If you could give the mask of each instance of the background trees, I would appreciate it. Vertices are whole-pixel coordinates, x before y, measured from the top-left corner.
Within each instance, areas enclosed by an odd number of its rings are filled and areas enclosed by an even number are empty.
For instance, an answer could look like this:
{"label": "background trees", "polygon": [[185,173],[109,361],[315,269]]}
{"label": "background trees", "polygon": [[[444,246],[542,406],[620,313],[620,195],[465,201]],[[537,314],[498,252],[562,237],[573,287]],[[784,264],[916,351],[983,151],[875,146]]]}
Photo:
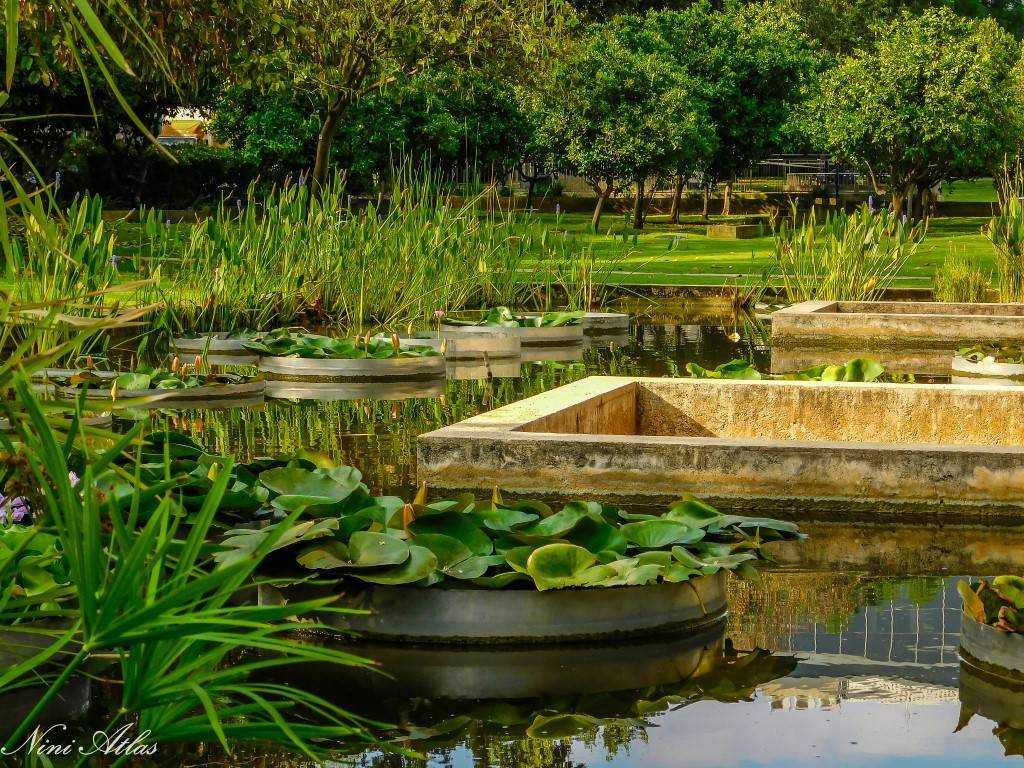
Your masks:
{"label": "background trees", "polygon": [[920,215],[922,196],[939,181],[988,174],[998,167],[1006,154],[1016,151],[1022,137],[1020,48],[1015,39],[991,20],[966,20],[945,9],[931,9],[918,16],[905,13],[886,27],[875,50],[846,60],[822,76],[820,88],[808,105],[808,131],[816,146],[863,166],[876,180],[883,173],[894,211],[901,212],[907,195],[914,195],[914,215]]}

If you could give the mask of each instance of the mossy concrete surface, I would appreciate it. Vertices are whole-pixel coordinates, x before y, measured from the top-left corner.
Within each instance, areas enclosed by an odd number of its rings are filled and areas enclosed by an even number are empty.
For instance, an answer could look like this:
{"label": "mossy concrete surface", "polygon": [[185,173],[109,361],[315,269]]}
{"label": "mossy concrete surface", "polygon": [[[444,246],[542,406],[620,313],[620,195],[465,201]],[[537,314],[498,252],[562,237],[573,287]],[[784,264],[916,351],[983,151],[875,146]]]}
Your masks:
{"label": "mossy concrete surface", "polygon": [[418,473],[431,486],[447,488],[498,487],[511,491],[568,497],[601,496],[632,502],[660,502],[690,491],[724,506],[761,512],[800,509],[829,519],[870,519],[882,509],[913,517],[1018,518],[1024,508],[1024,388],[975,385],[883,384],[591,377],[419,437]]}

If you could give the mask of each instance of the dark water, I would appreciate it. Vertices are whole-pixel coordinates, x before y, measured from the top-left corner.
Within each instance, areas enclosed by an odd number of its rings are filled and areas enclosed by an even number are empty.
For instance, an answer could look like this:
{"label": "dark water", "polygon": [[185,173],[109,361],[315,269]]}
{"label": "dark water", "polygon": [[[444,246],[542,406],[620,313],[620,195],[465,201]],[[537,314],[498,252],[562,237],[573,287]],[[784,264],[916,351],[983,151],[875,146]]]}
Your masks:
{"label": "dark water", "polygon": [[[504,768],[575,768],[579,766],[942,766],[987,766],[1018,759],[1024,729],[1024,695],[962,668],[957,652],[960,623],[959,577],[1024,572],[1024,530],[842,525],[806,524],[809,540],[777,550],[778,565],[755,584],[731,580],[728,624],[698,641],[661,637],[620,647],[563,647],[530,661],[529,651],[498,649],[483,653],[360,646],[359,652],[382,659],[391,681],[327,678],[313,673],[294,682],[312,685],[360,713],[399,725],[388,737],[424,755],[424,759],[373,751],[354,757],[360,766],[500,766]],[[202,438],[210,448],[246,459],[256,455],[310,453],[359,467],[373,491],[409,495],[415,486],[415,439],[418,434],[591,374],[681,375],[688,361],[708,367],[742,356],[768,370],[767,330],[750,321],[694,319],[658,310],[636,321],[629,338],[612,349],[586,349],[580,359],[527,363],[517,378],[447,381],[442,392],[427,398],[271,402],[261,408],[177,414],[172,421]]]}

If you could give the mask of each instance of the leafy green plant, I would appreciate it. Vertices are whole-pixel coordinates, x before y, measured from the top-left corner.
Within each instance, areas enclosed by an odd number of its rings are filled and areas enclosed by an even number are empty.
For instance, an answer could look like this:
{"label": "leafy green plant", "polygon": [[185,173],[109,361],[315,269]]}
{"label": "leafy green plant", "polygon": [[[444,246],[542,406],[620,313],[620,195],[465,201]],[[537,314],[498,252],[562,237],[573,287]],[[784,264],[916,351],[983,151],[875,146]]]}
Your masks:
{"label": "leafy green plant", "polygon": [[336,338],[309,333],[296,329],[279,329],[262,335],[258,341],[254,339],[242,342],[246,349],[268,356],[289,357],[309,359],[385,359],[427,357],[438,356],[438,352],[429,346],[413,346],[403,347],[391,341],[368,336],[355,338]]}
{"label": "leafy green plant", "polygon": [[976,620],[1005,632],[1016,633],[1024,633],[1024,579],[1011,575],[1002,575],[993,578],[990,582],[984,579],[971,582],[960,580],[957,584],[957,588],[962,598],[964,613]]}
{"label": "leafy green plant", "polygon": [[999,211],[983,229],[983,234],[989,239],[996,251],[996,267],[1000,302],[1014,303],[1024,301],[1024,199],[1024,171],[1019,160],[1013,166],[1005,165],[998,181],[1000,204]]}
{"label": "leafy green plant", "polygon": [[[269,506],[280,514],[303,514],[315,518],[290,546],[305,545],[295,551],[296,562],[305,568],[373,584],[415,584],[426,587],[445,581],[469,587],[500,589],[512,586],[542,590],[576,587],[600,587],[683,581],[724,569],[745,572],[761,555],[762,542],[801,537],[795,524],[769,519],[724,515],[691,496],[673,505],[664,516],[633,514],[595,502],[570,502],[557,512],[537,500],[507,502],[496,492],[489,502],[479,502],[469,495],[426,503],[424,490],[408,505],[393,497],[370,497],[357,471],[344,467],[328,470],[290,466],[263,471],[258,480],[269,492]],[[240,529],[228,534],[216,559],[229,565],[275,535],[271,526],[257,530]]]}
{"label": "leafy green plant", "polygon": [[968,256],[966,252],[958,253],[951,249],[942,264],[933,275],[933,294],[936,301],[960,303],[986,302],[991,278],[986,275],[982,267],[980,258],[976,256]]}
{"label": "leafy green plant", "polygon": [[445,324],[460,326],[484,326],[533,328],[571,326],[582,324],[586,311],[561,311],[531,314],[517,314],[507,307],[501,306],[486,310],[480,319],[469,319],[451,318],[444,320]]}
{"label": "leafy green plant", "polygon": [[1011,364],[1024,364],[1024,348],[1017,345],[983,344],[979,344],[960,348],[958,354],[970,362],[979,363],[989,358],[998,363]]}
{"label": "leafy green plant", "polygon": [[167,370],[146,366],[138,366],[135,371],[119,373],[115,376],[100,376],[95,372],[87,369],[75,372],[68,376],[50,378],[52,381],[77,389],[97,389],[108,390],[115,394],[122,391],[165,390],[191,389],[209,386],[225,386],[241,384],[251,380],[249,377],[231,373],[215,373],[199,371],[185,367],[174,370]]}
{"label": "leafy green plant", "polygon": [[813,209],[801,224],[795,203],[789,221],[784,219],[775,234],[773,260],[766,277],[766,282],[780,282],[789,302],[813,300],[871,300],[879,297],[915,253],[925,234],[924,226],[907,223],[886,210],[873,211],[866,205],[850,214],[843,211],[828,212],[820,227]]}
{"label": "leafy green plant", "polygon": [[733,360],[718,366],[713,370],[706,369],[695,363],[687,363],[686,370],[694,378],[758,380],[765,379],[862,382],[877,381],[885,372],[884,367],[876,361],[858,358],[841,365],[827,364],[820,364],[804,370],[781,375],[763,374],[751,362],[741,359]]}

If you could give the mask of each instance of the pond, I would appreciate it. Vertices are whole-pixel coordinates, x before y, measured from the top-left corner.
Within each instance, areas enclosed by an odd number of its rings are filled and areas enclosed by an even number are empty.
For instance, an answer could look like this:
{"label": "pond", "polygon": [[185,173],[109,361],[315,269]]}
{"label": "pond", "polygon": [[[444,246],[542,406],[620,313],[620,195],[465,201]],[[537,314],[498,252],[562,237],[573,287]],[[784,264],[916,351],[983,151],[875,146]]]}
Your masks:
{"label": "pond", "polygon": [[[962,666],[957,653],[961,610],[955,586],[959,577],[1024,572],[1024,533],[1019,529],[848,525],[805,523],[808,541],[778,547],[775,565],[755,584],[730,578],[728,625],[696,640],[665,638],[608,647],[500,648],[466,651],[357,645],[356,651],[380,660],[391,678],[325,679],[312,670],[294,683],[309,685],[359,714],[399,725],[394,734],[426,758],[370,751],[353,757],[359,766],[500,766],[504,768],[573,768],[593,765],[658,767],[663,766],[989,766],[1023,750],[1024,692],[1004,690]],[[680,376],[689,361],[709,368],[742,356],[769,370],[770,334],[763,323],[712,318],[661,308],[635,320],[628,344],[584,350],[578,359],[537,361],[523,365],[516,378],[450,380],[433,396],[390,399],[271,401],[258,408],[181,412],[168,416],[173,426],[191,433],[213,450],[246,460],[259,455],[317,455],[360,468],[371,491],[410,496],[415,490],[415,436],[591,374]]]}

